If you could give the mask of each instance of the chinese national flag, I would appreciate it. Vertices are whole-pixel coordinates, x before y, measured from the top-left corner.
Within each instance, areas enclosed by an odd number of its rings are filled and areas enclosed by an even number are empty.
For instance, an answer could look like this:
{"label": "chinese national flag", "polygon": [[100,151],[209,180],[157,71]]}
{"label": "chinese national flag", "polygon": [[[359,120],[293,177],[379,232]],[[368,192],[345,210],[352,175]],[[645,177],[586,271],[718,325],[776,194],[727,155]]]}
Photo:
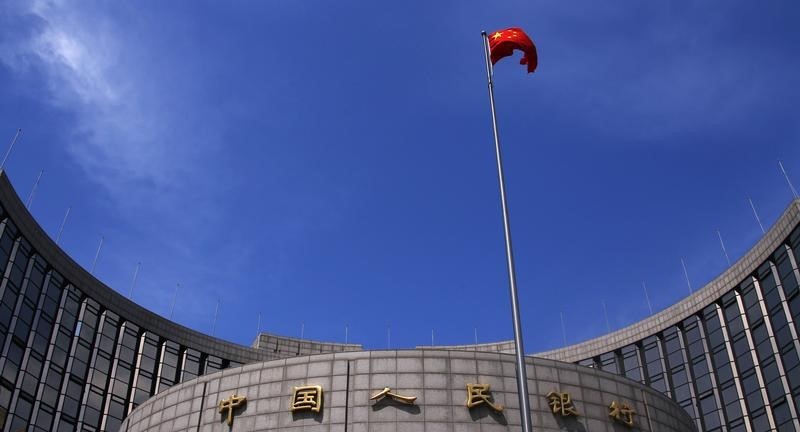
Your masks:
{"label": "chinese national flag", "polygon": [[538,63],[536,48],[533,42],[525,32],[519,28],[510,28],[494,32],[488,35],[491,60],[493,64],[505,57],[512,55],[515,48],[523,51],[524,55],[520,60],[520,64],[527,65],[528,74],[534,72]]}

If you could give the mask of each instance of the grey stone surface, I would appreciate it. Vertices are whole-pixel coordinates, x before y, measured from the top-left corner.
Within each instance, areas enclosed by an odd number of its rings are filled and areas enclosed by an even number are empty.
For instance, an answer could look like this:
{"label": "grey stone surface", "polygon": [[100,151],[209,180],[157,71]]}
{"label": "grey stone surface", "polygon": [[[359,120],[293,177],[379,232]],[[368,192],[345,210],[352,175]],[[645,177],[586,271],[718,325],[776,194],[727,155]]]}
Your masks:
{"label": "grey stone surface", "polygon": [[[336,354],[258,363],[256,368],[240,367],[201,377],[173,387],[143,403],[125,421],[121,430],[126,432],[183,431],[233,432],[275,430],[296,432],[319,431],[331,432],[338,431],[457,431],[498,432],[517,431],[520,425],[512,355],[493,354],[493,360],[468,352],[426,349],[413,356],[405,356],[406,351],[391,351],[348,353],[350,370],[334,367],[343,360]],[[682,432],[695,430],[692,421],[680,407],[656,391],[624,378],[600,371],[545,359],[527,358],[527,364],[532,373],[529,384],[532,405],[531,410],[536,431],[637,431]],[[299,385],[323,385],[324,403],[321,413],[290,412],[292,387]],[[505,407],[501,415],[484,406],[467,409],[466,383],[490,384],[492,401]],[[549,408],[545,396],[550,391],[569,392],[580,415],[566,420],[554,415]],[[614,401],[631,403],[638,414],[635,427],[630,429],[615,424],[608,416],[608,406]],[[228,428],[223,415],[218,412],[218,402],[233,392],[247,397],[246,405],[236,410],[232,427]],[[415,406],[403,405],[388,398],[378,402],[369,399],[385,386],[400,394],[419,397]]]}

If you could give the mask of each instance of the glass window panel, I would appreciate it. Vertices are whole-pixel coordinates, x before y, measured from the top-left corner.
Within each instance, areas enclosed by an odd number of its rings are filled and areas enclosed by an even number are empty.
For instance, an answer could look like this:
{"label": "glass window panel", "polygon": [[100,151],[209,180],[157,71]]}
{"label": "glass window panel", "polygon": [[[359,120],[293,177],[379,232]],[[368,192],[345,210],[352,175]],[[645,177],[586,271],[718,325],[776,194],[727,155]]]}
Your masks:
{"label": "glass window panel", "polygon": [[612,351],[611,353],[607,353],[600,356],[601,369],[605,371],[610,372],[614,374],[619,374],[619,370],[617,366],[616,355]]}
{"label": "glass window panel", "polygon": [[752,425],[755,431],[767,431],[771,429],[766,413],[765,412],[753,417],[752,421]]}

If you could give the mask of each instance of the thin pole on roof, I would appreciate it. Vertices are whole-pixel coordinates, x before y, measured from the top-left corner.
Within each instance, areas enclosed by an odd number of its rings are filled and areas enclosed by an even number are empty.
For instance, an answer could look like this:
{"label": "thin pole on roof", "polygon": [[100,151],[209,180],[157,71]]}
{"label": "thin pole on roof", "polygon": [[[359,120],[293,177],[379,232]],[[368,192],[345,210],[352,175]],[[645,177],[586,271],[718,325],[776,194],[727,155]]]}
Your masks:
{"label": "thin pole on roof", "polygon": [[642,287],[643,287],[647,303],[650,313],[650,315],[653,315],[653,310],[652,306],[647,289],[645,282],[646,281],[642,281]]}
{"label": "thin pole on roof", "polygon": [[791,182],[781,161],[779,160],[778,159],[778,164],[780,168],[793,195],[793,199],[798,199],[798,193]]}
{"label": "thin pole on roof", "polygon": [[138,262],[135,269],[133,276],[132,281],[129,292],[129,299],[133,298],[132,297],[133,290],[135,286],[137,281],[138,273],[141,267],[141,262]]}
{"label": "thin pole on roof", "polygon": [[693,290],[690,282],[687,270],[683,257],[682,256],[680,260],[681,262],[685,278],[690,294],[692,294]]}
{"label": "thin pole on roof", "polygon": [[434,329],[431,329],[431,346],[435,346],[434,333]]}
{"label": "thin pole on roof", "polygon": [[71,209],[70,205],[67,209],[59,229],[57,235],[55,242],[57,244],[58,244],[64,228]]}
{"label": "thin pole on roof", "polygon": [[260,311],[258,314],[257,330],[257,334],[258,336],[261,332],[262,315]]}
{"label": "thin pole on roof", "polygon": [[717,232],[720,243],[722,250],[727,262],[728,266],[730,266],[731,262],[724,243],[719,229],[718,228],[716,232]]}
{"label": "thin pole on roof", "polygon": [[749,196],[748,199],[754,215],[756,220],[757,221],[762,232],[762,234],[765,234],[765,230],[763,225],[758,214],[751,198]]}
{"label": "thin pole on roof", "polygon": [[348,344],[348,335],[349,325],[347,324],[345,324],[345,344]]}
{"label": "thin pole on roof", "polygon": [[4,168],[6,162],[11,153],[14,146],[22,132],[22,128],[18,128],[15,134],[5,155],[3,159],[0,163],[0,170],[1,172]]}
{"label": "thin pole on roof", "polygon": [[180,287],[180,283],[177,283],[176,286],[171,304],[170,308],[170,312],[169,319],[172,320],[174,313],[175,304],[177,299],[178,293]]}
{"label": "thin pole on roof", "polygon": [[215,331],[218,313],[220,301],[219,302],[219,298],[216,303],[216,305],[212,323],[212,327],[211,334],[213,336],[215,335]]}
{"label": "thin pole on roof", "polygon": [[304,339],[304,322],[301,322],[301,326],[300,339]]}
{"label": "thin pole on roof", "polygon": [[476,346],[478,343],[478,336],[477,327],[474,327],[474,339]]}
{"label": "thin pole on roof", "polygon": [[605,318],[607,328],[607,332],[610,333],[611,332],[611,328],[608,316],[606,304],[605,299],[601,300]]}
{"label": "thin pole on roof", "polygon": [[566,347],[567,343],[565,327],[564,313],[560,312],[561,327],[563,343]]}
{"label": "thin pole on roof", "polygon": [[39,173],[28,197],[25,205],[26,209],[29,209],[35,195],[35,193],[39,184],[44,171],[42,168]]}
{"label": "thin pole on roof", "polygon": [[93,274],[101,251],[104,239],[104,236],[101,236],[97,250],[92,265],[90,272],[92,274]]}

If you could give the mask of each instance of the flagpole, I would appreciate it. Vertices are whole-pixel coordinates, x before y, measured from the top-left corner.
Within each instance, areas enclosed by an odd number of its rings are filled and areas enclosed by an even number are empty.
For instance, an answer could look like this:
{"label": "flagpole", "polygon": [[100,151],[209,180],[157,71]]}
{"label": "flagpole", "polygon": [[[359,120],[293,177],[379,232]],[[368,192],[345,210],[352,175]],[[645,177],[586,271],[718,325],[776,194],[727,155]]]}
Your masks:
{"label": "flagpole", "polygon": [[505,184],[494,99],[493,84],[493,70],[490,56],[488,36],[484,30],[482,34],[487,74],[489,99],[491,108],[492,124],[494,137],[500,194],[503,217],[507,265],[512,311],[512,319],[514,330],[515,353],[516,357],[517,388],[520,410],[520,419],[523,432],[532,432],[532,425],[528,389],[526,368],[524,360],[524,351],[514,264],[511,238],[510,225],[505,188]]}

